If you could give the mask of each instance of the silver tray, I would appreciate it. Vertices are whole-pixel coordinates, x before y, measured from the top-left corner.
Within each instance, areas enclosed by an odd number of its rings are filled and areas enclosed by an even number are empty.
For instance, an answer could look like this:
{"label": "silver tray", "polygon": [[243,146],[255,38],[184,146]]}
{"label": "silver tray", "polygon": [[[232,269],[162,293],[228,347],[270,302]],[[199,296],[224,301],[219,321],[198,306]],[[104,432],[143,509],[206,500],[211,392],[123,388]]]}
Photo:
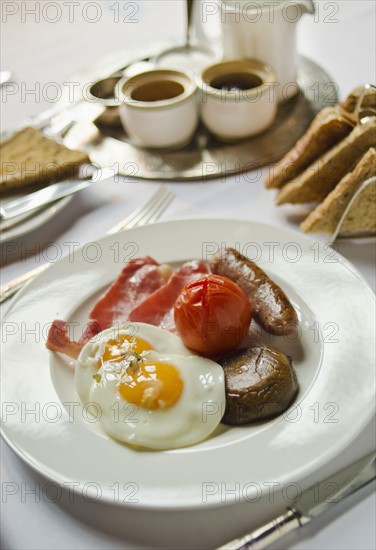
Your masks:
{"label": "silver tray", "polygon": [[[197,130],[192,142],[183,149],[172,151],[157,151],[137,147],[128,139],[121,126],[114,128],[98,124],[99,138],[85,148],[93,162],[103,166],[116,167],[121,175],[138,178],[165,180],[204,180],[211,177],[217,177],[252,170],[277,161],[291,148],[305,131],[316,114],[324,107],[335,105],[338,101],[337,86],[326,72],[319,66],[308,58],[301,56],[299,60],[298,81],[301,92],[293,98],[280,105],[276,119],[271,127],[260,135],[232,144],[224,144],[218,141],[201,125]],[[81,82],[87,82],[88,74],[98,79],[103,77],[103,70],[96,73],[94,68],[77,76]],[[119,65],[115,73],[125,68],[130,62],[123,66]]]}

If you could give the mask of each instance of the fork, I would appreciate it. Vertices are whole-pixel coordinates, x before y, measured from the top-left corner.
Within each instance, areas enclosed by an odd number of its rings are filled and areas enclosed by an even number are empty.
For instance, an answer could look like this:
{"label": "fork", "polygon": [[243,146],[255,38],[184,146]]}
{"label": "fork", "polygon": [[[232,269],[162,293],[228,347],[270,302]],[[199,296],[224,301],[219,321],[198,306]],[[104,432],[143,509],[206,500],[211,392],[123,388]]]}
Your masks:
{"label": "fork", "polygon": [[[160,185],[152,196],[148,200],[120,222],[106,232],[107,235],[115,234],[126,229],[153,223],[157,221],[169,206],[175,197],[174,193],[161,185]],[[47,263],[40,266],[0,286],[0,303],[2,303],[12,296],[25,285],[32,280],[38,275],[47,269],[51,265]]]}

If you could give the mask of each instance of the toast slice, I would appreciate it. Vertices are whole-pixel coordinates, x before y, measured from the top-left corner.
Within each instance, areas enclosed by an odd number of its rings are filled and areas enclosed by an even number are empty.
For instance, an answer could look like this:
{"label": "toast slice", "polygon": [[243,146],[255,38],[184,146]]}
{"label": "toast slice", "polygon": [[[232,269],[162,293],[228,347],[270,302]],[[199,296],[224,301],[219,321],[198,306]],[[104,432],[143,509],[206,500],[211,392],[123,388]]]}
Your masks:
{"label": "toast slice", "polygon": [[[376,149],[370,148],[356,165],[352,172],[348,173],[325,198],[322,203],[317,206],[300,225],[301,229],[305,232],[324,233],[333,233],[335,230],[345,210],[355,193],[366,180],[376,175]],[[376,231],[376,181],[375,184],[371,184],[363,190],[352,206],[341,227],[341,232],[351,232]]]}
{"label": "toast slice", "polygon": [[341,114],[341,109],[337,107],[327,107],[319,112],[304,135],[299,139],[295,145],[282,159],[279,163],[271,166],[265,181],[265,188],[280,188],[287,182],[295,178],[330,148],[338,143],[350,133],[354,125]]}
{"label": "toast slice", "polygon": [[340,234],[350,234],[368,232],[376,233],[376,182],[372,182],[364,189],[356,199],[350,209],[340,229]]}
{"label": "toast slice", "polygon": [[52,182],[74,177],[78,173],[80,165],[91,162],[88,156],[85,152],[72,150],[43,135],[37,130],[31,127],[26,127],[15,134],[0,146],[0,192],[9,191],[34,184],[46,185]]}
{"label": "toast slice", "polygon": [[356,126],[348,136],[312,164],[298,177],[285,185],[278,194],[276,201],[277,205],[288,203],[297,204],[313,202],[321,202],[335,186],[352,168],[357,161],[365,154],[368,149],[376,144],[376,117],[372,117],[366,123]]}

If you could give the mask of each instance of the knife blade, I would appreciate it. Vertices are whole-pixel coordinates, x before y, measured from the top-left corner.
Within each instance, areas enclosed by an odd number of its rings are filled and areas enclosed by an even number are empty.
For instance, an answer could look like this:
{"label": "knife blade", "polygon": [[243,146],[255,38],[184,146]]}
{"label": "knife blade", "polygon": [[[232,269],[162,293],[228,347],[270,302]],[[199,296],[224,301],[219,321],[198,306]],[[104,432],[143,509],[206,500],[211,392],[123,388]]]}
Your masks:
{"label": "knife blade", "polygon": [[285,513],[252,532],[240,538],[231,541],[216,550],[261,550],[278,540],[291,531],[301,527],[325,512],[331,507],[357,491],[372,481],[376,479],[376,464],[375,453],[374,452],[318,483],[308,488],[293,507],[288,508]]}
{"label": "knife blade", "polygon": [[78,192],[84,189],[107,179],[113,178],[116,174],[113,168],[100,168],[95,170],[91,178],[87,179],[71,181],[65,181],[50,185],[46,187],[7,204],[7,207],[0,207],[0,219],[6,220],[31,212],[57,200]]}

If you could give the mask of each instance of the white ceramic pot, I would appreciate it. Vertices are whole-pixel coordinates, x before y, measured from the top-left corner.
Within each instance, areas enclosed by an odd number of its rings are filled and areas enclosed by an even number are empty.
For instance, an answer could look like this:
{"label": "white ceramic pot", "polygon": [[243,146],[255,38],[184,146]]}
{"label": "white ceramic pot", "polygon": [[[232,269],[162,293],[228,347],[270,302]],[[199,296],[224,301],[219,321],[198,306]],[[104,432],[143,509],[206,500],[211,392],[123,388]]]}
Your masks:
{"label": "white ceramic pot", "polygon": [[119,108],[121,121],[126,132],[133,143],[139,146],[151,148],[178,148],[187,144],[192,138],[198,123],[199,112],[196,96],[197,87],[193,77],[180,71],[170,70],[151,70],[122,80],[117,88],[117,93],[120,104]]}
{"label": "white ceramic pot", "polygon": [[[234,60],[219,63],[206,68],[203,72],[198,82],[202,96],[202,119],[208,129],[221,141],[229,142],[256,135],[270,126],[275,118],[277,110],[277,103],[273,87],[275,77],[272,69],[268,66],[255,60]],[[253,87],[246,89],[228,90],[215,87],[217,82],[238,77],[240,75],[253,81]]]}
{"label": "white ceramic pot", "polygon": [[224,0],[221,4],[221,14],[224,58],[255,58],[270,65],[276,73],[276,89],[278,101],[286,100],[296,94],[298,90],[297,81],[297,55],[296,34],[297,24],[304,13],[314,13],[315,10],[313,0],[257,0],[253,1],[241,0]]}

